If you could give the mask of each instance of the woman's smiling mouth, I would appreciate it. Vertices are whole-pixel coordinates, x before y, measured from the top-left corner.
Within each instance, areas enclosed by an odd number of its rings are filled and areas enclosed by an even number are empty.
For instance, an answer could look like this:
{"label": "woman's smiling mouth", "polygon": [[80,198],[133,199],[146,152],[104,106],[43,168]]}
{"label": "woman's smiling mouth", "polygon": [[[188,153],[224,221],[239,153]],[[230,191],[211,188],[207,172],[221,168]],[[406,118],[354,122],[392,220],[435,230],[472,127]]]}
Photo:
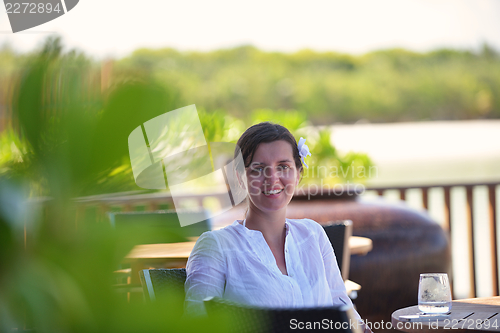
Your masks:
{"label": "woman's smiling mouth", "polygon": [[262,191],[263,194],[267,196],[271,195],[275,195],[280,193],[285,189],[281,188],[283,189],[279,189],[267,191]]}

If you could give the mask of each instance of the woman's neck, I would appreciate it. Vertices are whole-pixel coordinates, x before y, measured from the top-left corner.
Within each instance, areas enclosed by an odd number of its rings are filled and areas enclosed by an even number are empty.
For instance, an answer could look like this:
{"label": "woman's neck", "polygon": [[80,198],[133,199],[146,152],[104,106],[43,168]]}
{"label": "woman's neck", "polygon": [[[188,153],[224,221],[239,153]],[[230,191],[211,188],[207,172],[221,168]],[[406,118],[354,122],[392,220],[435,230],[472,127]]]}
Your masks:
{"label": "woman's neck", "polygon": [[265,213],[255,209],[251,209],[254,207],[250,207],[246,217],[246,221],[245,226],[249,229],[261,231],[263,235],[269,246],[274,246],[284,243],[284,232],[286,216],[286,209],[271,213]]}

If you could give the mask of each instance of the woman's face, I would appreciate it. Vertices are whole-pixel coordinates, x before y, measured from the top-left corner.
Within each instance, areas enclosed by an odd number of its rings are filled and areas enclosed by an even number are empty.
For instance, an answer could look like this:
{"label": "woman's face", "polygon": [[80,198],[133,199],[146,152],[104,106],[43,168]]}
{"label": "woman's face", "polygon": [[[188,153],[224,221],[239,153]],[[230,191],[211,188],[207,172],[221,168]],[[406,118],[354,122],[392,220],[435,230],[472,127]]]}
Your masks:
{"label": "woman's face", "polygon": [[271,212],[280,210],[286,208],[292,197],[300,179],[300,172],[296,168],[291,145],[287,141],[280,140],[268,143],[261,143],[257,148],[254,154],[253,159],[246,171],[248,189],[251,209],[252,207],[264,212]]}

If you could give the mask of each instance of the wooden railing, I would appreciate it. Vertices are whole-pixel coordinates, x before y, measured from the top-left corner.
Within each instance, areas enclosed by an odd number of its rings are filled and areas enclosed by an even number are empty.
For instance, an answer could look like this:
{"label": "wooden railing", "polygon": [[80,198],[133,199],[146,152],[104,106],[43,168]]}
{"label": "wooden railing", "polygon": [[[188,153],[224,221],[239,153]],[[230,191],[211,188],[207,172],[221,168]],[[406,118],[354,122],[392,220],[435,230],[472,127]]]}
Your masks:
{"label": "wooden railing", "polygon": [[421,190],[423,208],[429,210],[429,189],[434,188],[442,188],[444,192],[444,205],[445,215],[443,223],[443,228],[451,235],[451,231],[454,225],[454,217],[452,213],[451,200],[451,189],[461,187],[465,188],[466,192],[466,210],[467,232],[467,245],[469,256],[468,266],[469,274],[469,297],[476,297],[477,290],[476,281],[476,271],[474,234],[474,208],[473,191],[475,187],[482,186],[486,186],[488,190],[489,224],[490,243],[492,292],[493,296],[499,296],[499,290],[498,262],[497,249],[497,225],[496,210],[497,206],[496,197],[496,188],[500,182],[482,182],[484,183],[446,184],[436,184],[424,186],[420,185],[410,186],[374,187],[369,187],[365,190],[372,190],[377,192],[379,196],[383,196],[386,191],[391,190],[395,190],[399,191],[399,196],[402,201],[407,199],[406,194],[407,190],[413,189],[417,189]]}
{"label": "wooden railing", "polygon": [[[76,199],[78,206],[78,210],[77,214],[81,216],[85,214],[90,208],[95,208],[97,219],[106,218],[106,213],[113,211],[124,211],[122,212],[141,210],[149,211],[175,209],[173,197],[168,193],[163,192],[149,193],[141,191],[135,191],[133,192],[123,192],[114,194],[110,194],[82,197]],[[177,203],[181,203],[189,201],[192,205],[200,207],[204,205],[204,200],[208,198],[214,198],[222,202],[227,196],[227,192],[215,192],[208,194],[204,194],[184,196],[176,196]]]}

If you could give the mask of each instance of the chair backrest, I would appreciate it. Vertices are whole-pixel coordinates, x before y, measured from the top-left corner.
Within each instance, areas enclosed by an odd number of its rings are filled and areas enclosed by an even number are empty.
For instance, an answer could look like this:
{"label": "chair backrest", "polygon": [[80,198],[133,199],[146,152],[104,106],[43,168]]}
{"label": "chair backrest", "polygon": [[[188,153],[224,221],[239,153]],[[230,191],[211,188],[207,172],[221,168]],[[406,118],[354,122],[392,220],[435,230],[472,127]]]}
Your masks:
{"label": "chair backrest", "polygon": [[179,213],[184,214],[192,215],[193,219],[202,221],[197,223],[181,227],[180,224],[177,211],[173,210],[161,210],[150,212],[128,212],[110,213],[110,222],[115,228],[121,239],[126,238],[132,240],[134,244],[143,244],[170,243],[186,241],[188,237],[193,237],[200,236],[203,232],[211,230],[211,223],[205,210],[201,210],[179,211]]}
{"label": "chair backrest", "polygon": [[147,301],[173,302],[180,303],[182,308],[184,301],[184,285],[186,278],[186,268],[179,268],[177,269],[145,269],[139,272],[144,295]]}
{"label": "chair backrest", "polygon": [[337,221],[331,222],[323,226],[326,233],[331,243],[334,250],[339,268],[343,279],[348,280],[350,260],[349,239],[352,235],[352,220],[345,220],[343,221]]}
{"label": "chair backrest", "polygon": [[348,333],[360,333],[361,329],[355,325],[356,321],[352,308],[345,306],[317,307],[318,308],[273,308],[255,307],[247,306],[228,301],[217,297],[211,297],[204,300],[208,316],[226,321],[230,331],[238,332],[253,333],[267,332],[271,333],[289,332],[293,332],[305,330],[321,331],[325,329],[329,331]]}

